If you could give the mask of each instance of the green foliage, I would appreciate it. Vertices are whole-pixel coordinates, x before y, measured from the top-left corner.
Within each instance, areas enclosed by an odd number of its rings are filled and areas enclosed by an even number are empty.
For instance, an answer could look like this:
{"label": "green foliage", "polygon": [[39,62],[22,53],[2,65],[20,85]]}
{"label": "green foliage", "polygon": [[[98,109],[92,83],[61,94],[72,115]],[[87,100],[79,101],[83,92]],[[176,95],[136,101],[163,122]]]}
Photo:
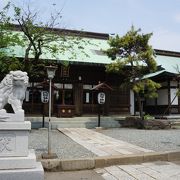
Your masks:
{"label": "green foliage", "polygon": [[157,92],[157,88],[158,90],[161,86],[160,84],[153,81],[149,79],[144,79],[140,81],[136,81],[138,82],[134,83],[133,88],[132,88],[134,92],[144,96],[148,98],[156,98],[158,96]]}
{"label": "green foliage", "polygon": [[[16,33],[12,33],[11,28],[10,20],[11,18],[7,15],[10,7],[10,3],[6,3],[8,4],[0,11],[0,71],[2,76],[12,70],[22,69],[22,65],[18,59],[13,56],[11,57],[9,57],[7,49],[10,46],[21,45],[22,43],[22,41]],[[13,54],[13,51],[11,51],[11,54]]]}
{"label": "green foliage", "polygon": [[[68,31],[63,28],[57,31],[55,28],[58,25],[60,25],[60,21],[62,17],[61,12],[56,12],[49,15],[50,18],[45,23],[40,21],[39,18],[38,13],[31,11],[29,6],[25,9],[20,8],[15,5],[8,3],[0,12],[0,58],[0,64],[2,65],[0,68],[3,72],[20,67],[20,69],[28,72],[29,76],[34,77],[44,77],[45,73],[44,72],[45,66],[51,63],[45,61],[40,58],[42,54],[47,53],[52,55],[52,57],[58,58],[60,54],[65,54],[68,50],[72,56],[68,59],[76,58],[76,49],[79,53],[83,53],[85,56],[89,56],[84,52],[84,46],[89,44],[88,40],[82,40],[83,33],[79,33],[79,35],[73,33],[73,31]],[[21,61],[13,57],[9,58],[9,47],[17,45],[25,47],[25,54],[24,61]],[[23,34],[12,32],[10,21],[16,24],[18,23],[21,30]],[[8,11],[12,6],[14,10],[14,17],[8,16]],[[69,63],[62,61],[62,64],[67,66]],[[33,58],[30,58],[30,54],[34,56]],[[12,50],[10,54],[13,54]],[[11,64],[8,63],[11,61]],[[7,67],[6,62],[8,65]]]}
{"label": "green foliage", "polygon": [[115,60],[115,62],[111,63],[112,64],[106,66],[107,71],[109,72],[113,72],[118,73],[124,75],[126,81],[128,80],[136,93],[140,92],[145,86],[150,88],[152,90],[156,89],[159,85],[155,85],[155,82],[148,80],[142,80],[143,76],[149,73],[155,72],[157,68],[157,66],[156,62],[154,58],[154,52],[152,48],[148,43],[150,38],[152,35],[152,33],[148,34],[140,34],[141,29],[135,30],[133,26],[132,26],[130,31],[127,32],[123,37],[117,36],[110,38],[108,42],[109,42],[110,48],[106,51],[105,51],[108,56],[109,57],[113,60]]}
{"label": "green foliage", "polygon": [[154,117],[148,114],[147,114],[145,115],[144,116],[144,120],[149,120],[156,119]]}
{"label": "green foliage", "polygon": [[[105,52],[114,62],[109,65],[106,66],[106,70],[109,72],[114,72],[122,75],[125,77],[124,80],[127,84],[128,81],[130,86],[131,87],[137,96],[139,103],[138,103],[140,107],[141,106],[140,99],[141,96],[151,98],[157,97],[157,89],[160,88],[160,84],[157,83],[149,79],[143,79],[143,76],[147,74],[155,72],[157,69],[157,65],[155,59],[154,60],[155,55],[153,50],[151,46],[148,44],[150,39],[152,35],[152,33],[146,34],[140,34],[141,30],[140,29],[136,30],[135,29],[133,25],[130,30],[125,35],[121,37],[117,35],[115,37],[111,37],[108,42],[110,46],[110,48],[106,51]],[[141,107],[138,108],[142,111]]]}
{"label": "green foliage", "polygon": [[[68,51],[71,53],[71,57],[69,57],[69,59],[77,57],[76,56],[75,49],[78,49],[80,53],[84,53],[83,48],[86,43],[89,43],[86,41],[82,40],[81,36],[73,35],[73,33],[69,32],[64,29],[58,31],[54,29],[56,25],[59,25],[59,21],[60,21],[62,17],[61,12],[59,12],[55,14],[51,14],[50,16],[50,20],[45,23],[39,21],[37,12],[33,13],[28,6],[26,12],[22,11],[22,9],[14,5],[14,21],[17,21],[21,29],[24,34],[24,41],[27,42],[26,45],[26,49],[24,61],[25,65],[24,67],[27,72],[33,76],[37,76],[38,77],[42,75],[44,76],[44,73],[42,73],[42,70],[46,63],[41,60],[41,55],[47,53],[53,55],[51,56],[57,58],[59,54],[63,54]],[[33,54],[34,58],[32,59],[36,60],[32,62],[29,58],[29,54]],[[35,72],[34,69],[38,70],[40,71]],[[61,63],[64,64],[64,62]]]}
{"label": "green foliage", "polygon": [[180,97],[180,89],[178,89],[176,93],[177,96]]}
{"label": "green foliage", "polygon": [[23,70],[23,66],[22,64],[17,58],[13,57],[8,57],[5,55],[2,54],[4,53],[0,53],[0,69],[1,75],[5,75],[6,74],[10,72],[8,71],[17,70]]}
{"label": "green foliage", "polygon": [[[131,67],[129,76],[133,79],[143,76],[146,71],[146,73],[155,72],[157,67],[156,62],[154,58],[154,52],[152,48],[148,43],[149,40],[152,35],[152,33],[148,34],[140,34],[140,29],[136,30],[135,30],[133,26],[132,26],[130,31],[129,31],[122,37],[117,36],[109,39],[109,43],[110,47],[106,52],[106,53],[112,60],[116,60],[116,63],[121,66],[129,66]],[[112,65],[110,65],[110,69],[108,66],[107,69],[113,70],[112,69]],[[114,63],[113,66],[115,67]]]}
{"label": "green foliage", "polygon": [[125,63],[123,61],[117,60],[117,61],[110,64],[106,66],[106,70],[109,72],[114,72],[118,74],[122,74],[123,72],[123,70],[125,70],[124,66],[125,68]]}

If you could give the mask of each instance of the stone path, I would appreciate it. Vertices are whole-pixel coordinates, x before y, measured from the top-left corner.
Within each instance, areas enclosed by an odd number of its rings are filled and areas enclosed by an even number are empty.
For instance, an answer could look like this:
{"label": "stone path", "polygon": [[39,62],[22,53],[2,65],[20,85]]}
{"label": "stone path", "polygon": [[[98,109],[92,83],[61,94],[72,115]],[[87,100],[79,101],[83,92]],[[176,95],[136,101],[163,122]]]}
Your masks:
{"label": "stone path", "polygon": [[63,171],[57,172],[45,172],[45,179],[43,180],[104,180],[104,179],[101,175],[97,173],[93,170],[82,170],[80,171],[69,171],[61,172]]}
{"label": "stone path", "polygon": [[151,180],[155,180],[153,179],[160,180],[179,180],[180,178],[180,166],[176,164],[169,162],[158,161],[158,162],[149,163],[145,163],[136,165],[125,165],[113,166],[102,168],[95,169],[95,171],[99,174],[106,180]]}
{"label": "stone path", "polygon": [[147,152],[153,152],[152,150],[148,150],[132,144],[119,140],[115,139],[97,132],[84,128],[58,128],[58,130],[66,135],[76,142],[83,146],[95,154],[99,156],[121,155],[125,155],[136,154]]}

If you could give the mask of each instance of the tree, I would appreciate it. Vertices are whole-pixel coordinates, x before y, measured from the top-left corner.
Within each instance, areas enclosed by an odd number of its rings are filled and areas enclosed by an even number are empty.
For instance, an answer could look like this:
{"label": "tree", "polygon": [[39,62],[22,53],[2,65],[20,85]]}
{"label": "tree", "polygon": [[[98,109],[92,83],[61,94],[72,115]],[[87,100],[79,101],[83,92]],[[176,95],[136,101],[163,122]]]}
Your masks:
{"label": "tree", "polygon": [[[13,34],[11,29],[12,27],[10,23],[10,19],[11,19],[7,14],[9,10],[10,6],[10,3],[6,3],[8,4],[4,7],[2,9],[0,12],[0,67],[1,75],[3,75],[7,73],[11,70],[16,70],[20,68],[21,66],[21,64],[19,60],[12,55],[11,57],[9,56],[8,55],[9,51],[7,51],[7,47],[21,44],[21,42],[17,34]],[[13,51],[11,51],[11,54],[13,54]]]}
{"label": "tree", "polygon": [[156,62],[154,58],[155,56],[154,52],[152,48],[149,44],[149,40],[153,33],[147,34],[140,34],[141,29],[135,30],[133,25],[130,30],[125,35],[121,37],[117,35],[109,39],[109,43],[110,47],[106,52],[107,56],[116,61],[107,66],[107,72],[115,72],[121,74],[125,77],[124,81],[130,85],[136,96],[138,103],[139,108],[140,116],[143,120],[143,111],[142,100],[141,102],[142,97],[147,97],[152,98],[157,97],[157,90],[161,85],[148,78],[145,78],[145,75],[155,72],[157,68]]}
{"label": "tree", "polygon": [[[74,36],[70,33],[67,32],[66,29],[62,28],[62,29],[57,31],[55,28],[56,26],[60,25],[60,21],[62,17],[61,12],[62,11],[50,15],[50,20],[45,23],[37,20],[38,14],[37,12],[33,13],[32,12],[29,7],[28,7],[26,11],[18,7],[14,6],[15,17],[13,21],[17,21],[20,27],[20,28],[24,34],[25,42],[27,42],[23,45],[26,47],[25,51],[24,64],[24,70],[28,72],[31,76],[32,77],[37,77],[44,76],[44,71],[45,61],[42,61],[40,57],[44,53],[49,53],[53,56],[55,56],[60,53],[65,53],[66,51],[70,51],[72,55],[72,57],[76,56],[74,49],[74,46],[83,52],[82,42],[83,43],[89,43],[84,41],[83,41],[80,36]],[[34,58],[29,58],[30,54],[33,54]]]}

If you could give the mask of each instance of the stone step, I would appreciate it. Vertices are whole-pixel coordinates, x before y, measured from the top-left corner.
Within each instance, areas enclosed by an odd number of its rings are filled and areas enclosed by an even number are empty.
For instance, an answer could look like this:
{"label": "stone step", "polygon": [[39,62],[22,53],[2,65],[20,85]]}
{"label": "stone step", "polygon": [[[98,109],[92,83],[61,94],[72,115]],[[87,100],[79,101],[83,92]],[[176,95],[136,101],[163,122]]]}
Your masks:
{"label": "stone step", "polygon": [[[96,121],[98,120],[98,117],[83,117],[67,118],[59,118],[51,117],[52,122],[53,121],[64,122],[77,122]],[[101,117],[101,121],[121,121],[124,119],[119,118],[105,117]],[[33,121],[37,122],[38,121],[40,122],[44,119],[41,117],[28,117],[27,116],[26,121],[30,121],[33,122]],[[45,121],[48,121],[49,118],[47,117],[46,116]]]}
{"label": "stone step", "polygon": [[19,169],[1,170],[0,173],[0,180],[44,180],[44,171],[42,166],[40,162],[36,162],[36,164],[35,168],[30,168],[32,169],[27,168]]}
{"label": "stone step", "polygon": [[[55,129],[60,127],[61,128],[79,128],[77,127],[82,128],[82,127],[85,128],[93,128],[97,127],[98,123],[97,121],[83,121],[85,122],[81,121],[82,122],[78,121],[51,121],[52,128]],[[117,128],[121,127],[120,123],[117,121],[112,121],[106,120],[108,121],[101,121],[100,125],[102,126],[100,127],[109,128]],[[42,122],[34,122],[33,120],[32,124],[32,128],[34,129],[41,128],[42,126]],[[48,127],[48,122],[45,122],[45,127]]]}
{"label": "stone step", "polygon": [[[93,128],[97,127],[98,122],[98,118],[95,116],[91,116],[87,117],[82,116],[82,117],[65,118],[61,118],[51,117],[51,120],[52,128],[55,129],[59,127],[68,128],[76,128],[80,127]],[[121,121],[124,121],[124,117],[116,116],[101,116],[101,126],[105,128],[116,128],[121,127]],[[44,127],[43,126],[43,118],[41,117],[26,117],[26,121],[27,120],[31,121],[32,125],[32,129],[36,129]],[[48,127],[48,121],[49,121],[48,117],[45,117],[44,120],[45,127]]]}
{"label": "stone step", "polygon": [[[94,128],[98,126],[98,123],[89,123],[79,124],[75,123],[69,124],[61,124],[61,123],[56,125],[53,127],[60,128],[82,128],[80,127],[87,128]],[[121,127],[120,124],[112,123],[101,123],[100,126],[106,128],[117,128]]]}
{"label": "stone step", "polygon": [[[64,123],[60,122],[56,123],[55,122],[53,123],[54,125],[57,124],[57,127],[80,127],[93,128],[97,127],[98,123],[97,121],[87,121],[85,122],[62,122]],[[111,128],[117,128],[122,126],[118,123],[120,122],[114,121],[101,121],[100,125],[102,126],[100,127]]]}

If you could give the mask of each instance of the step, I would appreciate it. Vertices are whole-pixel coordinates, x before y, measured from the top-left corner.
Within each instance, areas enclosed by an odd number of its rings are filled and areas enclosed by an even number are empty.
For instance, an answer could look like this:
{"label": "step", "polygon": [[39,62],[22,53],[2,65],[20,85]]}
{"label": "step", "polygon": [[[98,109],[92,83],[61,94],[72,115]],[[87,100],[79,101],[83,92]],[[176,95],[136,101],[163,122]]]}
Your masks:
{"label": "step", "polygon": [[[82,127],[89,128],[94,128],[98,126],[98,125],[97,121],[96,123],[89,122],[87,123],[79,123],[63,124],[59,123],[57,124],[57,128],[79,128],[77,127],[82,128]],[[118,128],[122,126],[118,123],[114,123],[110,122],[112,123],[107,123],[101,122],[100,126],[106,128]]]}
{"label": "step", "polygon": [[[62,128],[76,128],[80,127],[79,128],[83,127],[88,128],[93,128],[97,127],[98,123],[96,120],[96,122],[92,122],[91,121],[87,122],[83,122],[79,123],[75,122],[67,123],[69,122],[64,123],[60,122],[51,122],[52,129],[55,129],[59,127]],[[122,126],[117,122],[115,121],[109,122],[105,122],[101,121],[101,127],[108,128],[118,128]],[[35,129],[42,128],[42,122],[32,122],[32,129]],[[45,126],[46,127],[48,127],[48,123],[46,121]]]}

